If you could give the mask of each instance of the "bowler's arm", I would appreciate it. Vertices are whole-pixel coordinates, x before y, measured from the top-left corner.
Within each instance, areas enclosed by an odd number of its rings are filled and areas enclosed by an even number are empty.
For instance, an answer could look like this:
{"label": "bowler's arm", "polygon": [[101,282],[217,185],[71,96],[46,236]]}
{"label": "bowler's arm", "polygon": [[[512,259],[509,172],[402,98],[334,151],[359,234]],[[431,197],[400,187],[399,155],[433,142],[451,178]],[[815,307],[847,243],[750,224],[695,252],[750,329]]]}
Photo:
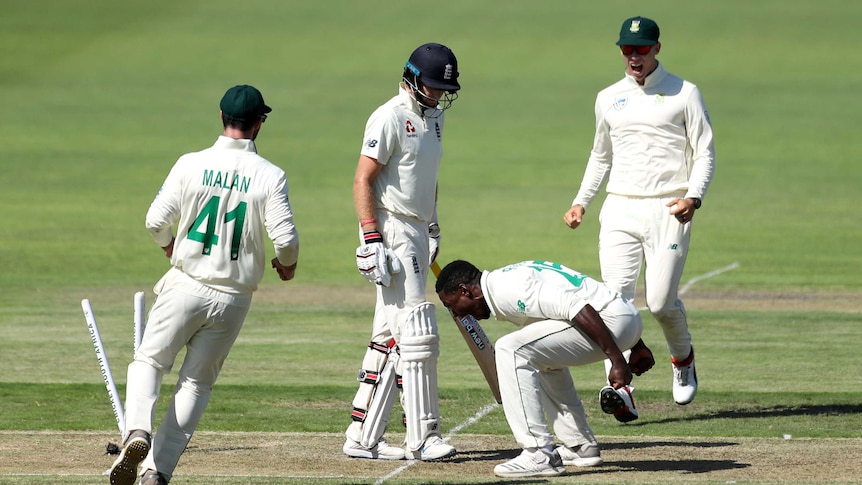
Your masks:
{"label": "bowler's arm", "polygon": [[611,333],[600,316],[591,305],[587,304],[579,311],[571,322],[573,326],[581,330],[591,339],[596,342],[611,362],[612,366],[607,379],[615,389],[631,383],[632,379],[632,374],[621,350],[617,345]]}

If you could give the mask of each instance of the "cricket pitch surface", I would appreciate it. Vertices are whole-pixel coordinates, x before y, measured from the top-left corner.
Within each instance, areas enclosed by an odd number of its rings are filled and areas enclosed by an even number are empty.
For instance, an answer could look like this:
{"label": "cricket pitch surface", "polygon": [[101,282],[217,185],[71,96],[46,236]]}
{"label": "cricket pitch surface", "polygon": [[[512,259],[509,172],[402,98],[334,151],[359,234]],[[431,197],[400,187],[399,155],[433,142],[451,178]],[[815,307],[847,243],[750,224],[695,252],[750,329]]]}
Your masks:
{"label": "cricket pitch surface", "polygon": [[[462,434],[453,436],[449,441],[459,450],[455,456],[438,462],[365,460],[348,458],[341,451],[344,438],[342,433],[262,433],[201,431],[197,433],[179,463],[173,483],[304,483],[382,484],[411,483],[683,483],[773,483],[777,482],[824,483],[857,482],[861,472],[862,439],[763,438],[597,437],[602,446],[603,465],[589,468],[568,467],[565,475],[554,478],[505,480],[494,477],[493,466],[517,455],[521,451],[509,436]],[[106,432],[0,431],[0,483],[50,483],[61,477],[80,477],[87,483],[108,483],[102,474],[112,463],[116,456],[104,454],[107,444],[118,438]]]}

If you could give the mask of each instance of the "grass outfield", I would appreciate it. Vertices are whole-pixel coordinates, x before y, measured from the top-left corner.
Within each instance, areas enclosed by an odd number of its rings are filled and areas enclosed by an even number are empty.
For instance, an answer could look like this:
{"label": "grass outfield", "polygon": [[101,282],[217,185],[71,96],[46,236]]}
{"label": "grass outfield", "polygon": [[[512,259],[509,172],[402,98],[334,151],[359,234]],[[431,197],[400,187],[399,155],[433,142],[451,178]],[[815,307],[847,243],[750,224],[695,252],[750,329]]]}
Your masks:
{"label": "grass outfield", "polygon": [[[356,273],[352,257],[356,242],[351,184],[365,120],[370,112],[394,93],[404,58],[421,42],[443,41],[458,55],[463,91],[449,115],[440,185],[441,263],[461,257],[487,269],[530,258],[555,260],[598,276],[596,210],[591,210],[581,228],[572,232],[561,223],[582,176],[592,139],[594,94],[620,77],[624,68],[614,45],[621,20],[632,15],[652,16],[662,28],[661,60],[669,70],[700,86],[716,131],[717,173],[696,221],[683,287],[697,353],[701,389],[695,402],[685,408],[670,404],[670,367],[665,361],[635,382],[641,419],[624,427],[598,411],[594,397],[601,383],[601,364],[572,370],[595,431],[604,445],[606,466],[547,481],[765,483],[784,481],[817,483],[857,481],[860,470],[853,465],[862,450],[862,385],[857,356],[862,339],[862,227],[857,100],[862,76],[846,53],[862,8],[858,2],[784,0],[652,3],[491,0],[436,2],[433,7],[400,2],[294,1],[237,4],[219,0],[122,4],[106,0],[17,2],[0,0],[0,97],[5,115],[0,133],[4,226],[0,242],[0,483],[95,483],[111,460],[101,451],[118,434],[81,310],[80,299],[91,299],[120,391],[132,347],[132,296],[150,289],[168,265],[143,228],[143,214],[178,155],[209,146],[220,132],[217,102],[228,86],[245,82],[257,86],[274,109],[257,142],[261,153],[286,170],[303,247],[296,280],[286,284],[268,273],[174,483],[491,483],[493,466],[516,451],[500,408],[489,408],[491,396],[457,331],[438,307],[442,343],[439,378],[444,431],[463,454],[448,463],[415,465],[389,478],[399,465],[345,459],[339,451],[373,307],[373,290]],[[645,314],[645,339],[661,358],[664,350],[657,323]],[[316,467],[304,444],[311,436],[330,469]],[[502,322],[482,322],[492,339],[514,328]],[[59,466],[39,458],[54,455],[59,444],[65,456]],[[177,373],[165,377],[165,399]]]}

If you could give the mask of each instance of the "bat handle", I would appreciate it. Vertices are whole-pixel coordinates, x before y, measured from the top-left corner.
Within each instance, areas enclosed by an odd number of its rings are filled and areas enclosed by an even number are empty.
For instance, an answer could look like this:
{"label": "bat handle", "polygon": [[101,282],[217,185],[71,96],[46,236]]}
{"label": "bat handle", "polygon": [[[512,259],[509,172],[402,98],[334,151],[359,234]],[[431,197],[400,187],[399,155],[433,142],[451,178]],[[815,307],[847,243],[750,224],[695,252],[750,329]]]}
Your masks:
{"label": "bat handle", "polygon": [[440,271],[441,273],[441,269],[439,265],[436,260],[431,264],[430,268],[435,276],[435,277],[439,277]]}

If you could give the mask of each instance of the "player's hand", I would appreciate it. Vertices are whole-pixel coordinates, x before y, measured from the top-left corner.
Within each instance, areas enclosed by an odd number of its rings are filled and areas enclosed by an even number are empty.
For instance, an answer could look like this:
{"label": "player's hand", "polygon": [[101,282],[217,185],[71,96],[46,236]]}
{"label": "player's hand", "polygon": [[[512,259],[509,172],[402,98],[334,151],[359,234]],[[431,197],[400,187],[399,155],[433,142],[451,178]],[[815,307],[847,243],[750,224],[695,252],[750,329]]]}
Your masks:
{"label": "player's hand", "polygon": [[368,281],[379,285],[388,287],[391,281],[392,274],[399,273],[402,268],[400,261],[391,250],[385,247],[381,241],[368,244],[360,245],[356,251],[356,257],[357,267],[359,271]]}
{"label": "player's hand", "polygon": [[576,204],[569,209],[564,215],[564,221],[570,228],[574,229],[578,227],[582,221],[584,213],[585,212],[584,207],[579,204]]}
{"label": "player's hand", "polygon": [[623,359],[622,361],[613,363],[608,374],[608,382],[614,389],[618,389],[631,383],[632,379],[632,372]]}
{"label": "player's hand", "polygon": [[287,281],[292,280],[295,276],[295,272],[298,263],[293,263],[295,264],[289,266],[285,266],[280,263],[277,258],[273,258],[271,262],[273,267],[276,271],[282,281]]}
{"label": "player's hand", "polygon": [[692,199],[676,198],[667,203],[666,206],[670,208],[670,214],[676,217],[681,224],[685,224],[692,221],[695,211],[694,203]]}
{"label": "player's hand", "polygon": [[429,223],[429,266],[434,263],[439,253],[440,235],[440,230],[439,225],[435,222]]}
{"label": "player's hand", "polygon": [[166,246],[162,247],[163,250],[167,258],[171,258],[172,256],[173,250],[174,248],[175,238],[172,238],[171,242]]}
{"label": "player's hand", "polygon": [[655,363],[654,357],[650,349],[646,346],[642,340],[640,340],[631,350],[631,354],[629,358],[629,365],[631,372],[638,376],[639,376],[651,369]]}

